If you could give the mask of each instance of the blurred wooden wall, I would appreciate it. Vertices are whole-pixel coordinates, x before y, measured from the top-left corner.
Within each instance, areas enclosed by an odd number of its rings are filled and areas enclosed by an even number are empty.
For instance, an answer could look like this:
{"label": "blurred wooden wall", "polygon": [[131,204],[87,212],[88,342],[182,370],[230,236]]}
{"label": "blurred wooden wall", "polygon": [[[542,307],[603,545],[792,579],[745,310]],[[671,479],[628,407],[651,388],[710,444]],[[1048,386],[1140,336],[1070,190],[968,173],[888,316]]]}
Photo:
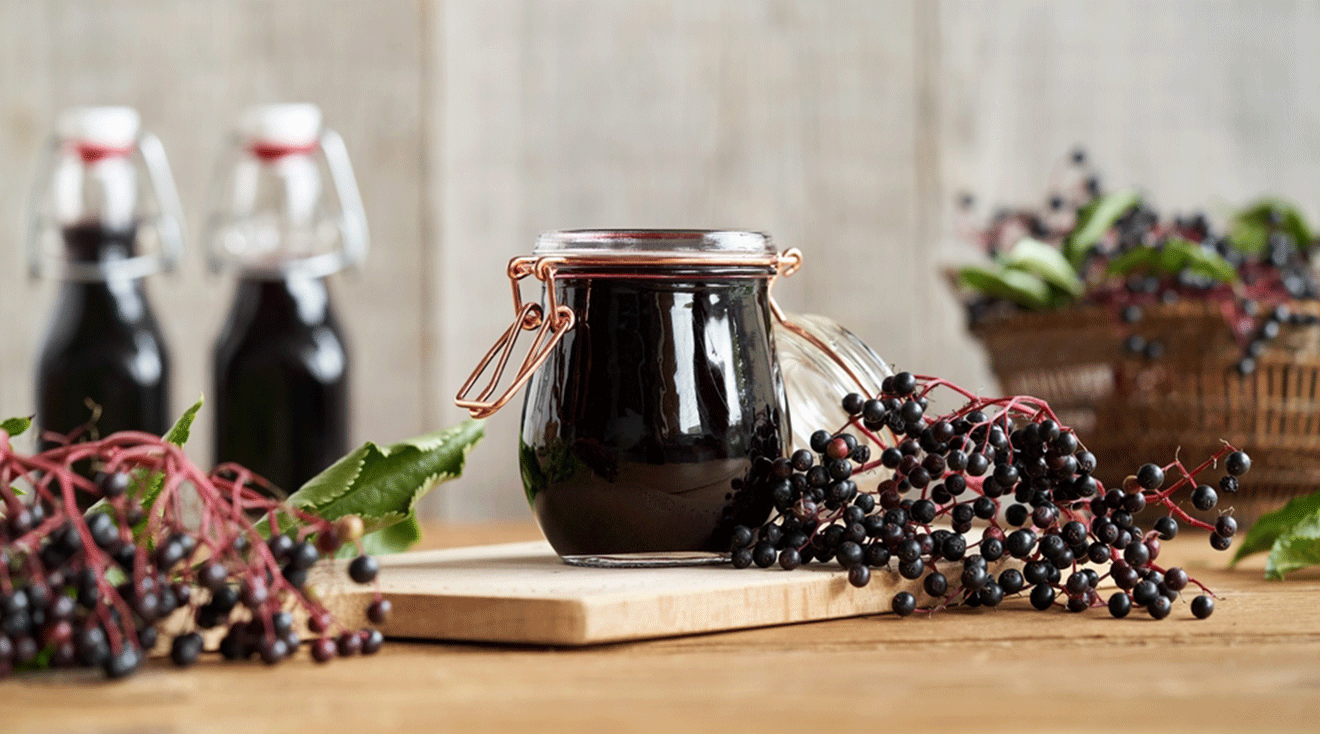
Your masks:
{"label": "blurred wooden wall", "polygon": [[[940,267],[970,257],[953,201],[963,191],[975,192],[983,204],[1040,202],[1068,149],[1083,143],[1111,185],[1140,185],[1164,211],[1225,210],[1265,191],[1294,198],[1312,215],[1320,214],[1320,45],[1320,4],[1313,2],[1020,2],[641,0],[630,2],[550,0],[492,3],[407,1],[33,0],[0,4],[0,301],[0,415],[31,412],[32,367],[53,299],[51,285],[26,283],[17,233],[34,155],[57,110],[78,103],[134,104],[167,145],[195,236],[219,140],[241,106],[259,102],[305,100],[319,102],[355,158],[373,235],[372,259],[360,272],[336,278],[337,298],[354,346],[356,440],[390,441],[457,421],[451,396],[511,314],[503,263],[529,250],[538,231],[574,227],[732,227],[761,229],[807,253],[807,266],[778,291],[789,310],[824,313],[843,321],[898,367],[942,374],[981,390],[996,390],[980,350],[962,331],[961,311],[939,276]],[[175,404],[180,410],[209,387],[209,347],[229,305],[230,284],[206,275],[198,256],[177,276],[151,284],[175,359]],[[428,505],[451,518],[524,515],[515,461],[517,406],[494,417],[465,477],[437,491]],[[191,446],[196,459],[208,461],[210,432],[204,421]]]}

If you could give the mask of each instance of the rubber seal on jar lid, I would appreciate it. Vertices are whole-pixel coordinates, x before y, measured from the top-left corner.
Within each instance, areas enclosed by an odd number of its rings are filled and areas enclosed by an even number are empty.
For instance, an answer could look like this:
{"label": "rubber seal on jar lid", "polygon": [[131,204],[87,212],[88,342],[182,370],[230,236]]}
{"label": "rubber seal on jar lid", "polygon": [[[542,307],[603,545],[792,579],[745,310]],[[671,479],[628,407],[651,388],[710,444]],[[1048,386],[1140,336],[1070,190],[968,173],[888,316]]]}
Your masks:
{"label": "rubber seal on jar lid", "polygon": [[606,258],[614,256],[645,256],[659,258],[672,257],[677,258],[706,257],[723,260],[745,260],[760,263],[777,256],[777,252],[769,236],[760,232],[729,230],[659,230],[630,229],[626,230],[566,230],[549,232],[539,235],[532,254],[537,257],[553,256],[562,257]]}

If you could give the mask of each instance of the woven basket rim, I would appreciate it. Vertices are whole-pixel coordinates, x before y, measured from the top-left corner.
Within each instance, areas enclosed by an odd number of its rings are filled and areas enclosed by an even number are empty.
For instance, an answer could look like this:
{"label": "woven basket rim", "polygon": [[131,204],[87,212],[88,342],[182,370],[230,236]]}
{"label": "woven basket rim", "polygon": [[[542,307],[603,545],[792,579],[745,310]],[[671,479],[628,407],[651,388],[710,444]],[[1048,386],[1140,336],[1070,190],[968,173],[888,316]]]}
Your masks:
{"label": "woven basket rim", "polygon": [[[1019,309],[988,314],[969,329],[974,333],[1002,328],[1014,329],[1083,323],[1106,324],[1116,312],[1113,306],[1091,303],[1045,311],[1032,311]],[[1182,300],[1170,303],[1155,302],[1139,304],[1146,320],[1214,317],[1218,320],[1222,315],[1223,302],[1202,300]],[[1320,316],[1320,301],[1304,301],[1290,300],[1284,304],[1292,311]]]}

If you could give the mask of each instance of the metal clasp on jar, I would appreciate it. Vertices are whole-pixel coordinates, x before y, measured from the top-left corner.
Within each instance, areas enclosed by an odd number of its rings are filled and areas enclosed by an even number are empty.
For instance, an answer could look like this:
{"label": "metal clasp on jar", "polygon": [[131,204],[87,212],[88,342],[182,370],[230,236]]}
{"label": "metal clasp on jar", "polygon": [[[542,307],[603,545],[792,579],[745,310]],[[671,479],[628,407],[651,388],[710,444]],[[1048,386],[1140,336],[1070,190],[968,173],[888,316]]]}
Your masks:
{"label": "metal clasp on jar", "polygon": [[[563,257],[518,257],[511,260],[507,269],[513,293],[515,320],[480,361],[455,398],[456,405],[468,410],[473,418],[486,418],[504,406],[546,360],[556,345],[577,322],[577,316],[570,307],[558,303],[555,284],[556,269],[566,261]],[[760,265],[773,268],[769,305],[773,316],[786,328],[800,335],[840,365],[857,384],[864,385],[844,359],[814,334],[792,322],[773,298],[773,284],[777,278],[791,276],[800,269],[804,257],[796,247],[766,258],[763,262],[741,259],[725,261],[710,257],[657,257],[652,255],[614,256],[596,263],[589,258],[573,258],[573,264],[601,264],[613,267],[631,264],[669,267],[727,265],[737,266]],[[534,330],[537,334],[510,385],[493,398],[521,332]],[[521,280],[532,275],[545,284],[547,305],[543,308],[539,303],[522,301]],[[466,397],[494,362],[493,373],[483,389],[473,398]]]}
{"label": "metal clasp on jar", "polygon": [[[517,257],[510,261],[506,271],[511,282],[515,320],[480,361],[457,395],[455,401],[458,406],[467,409],[473,418],[483,418],[493,414],[506,404],[544,362],[561,339],[576,324],[576,316],[572,309],[558,304],[554,280],[555,271],[562,260],[558,258]],[[536,330],[537,334],[511,384],[495,398],[491,399],[508,364],[513,348],[522,332]],[[524,302],[521,297],[521,280],[531,275],[546,284],[547,304],[545,308],[535,302]],[[490,366],[495,361],[494,372],[483,390],[473,399],[467,399],[467,394]]]}

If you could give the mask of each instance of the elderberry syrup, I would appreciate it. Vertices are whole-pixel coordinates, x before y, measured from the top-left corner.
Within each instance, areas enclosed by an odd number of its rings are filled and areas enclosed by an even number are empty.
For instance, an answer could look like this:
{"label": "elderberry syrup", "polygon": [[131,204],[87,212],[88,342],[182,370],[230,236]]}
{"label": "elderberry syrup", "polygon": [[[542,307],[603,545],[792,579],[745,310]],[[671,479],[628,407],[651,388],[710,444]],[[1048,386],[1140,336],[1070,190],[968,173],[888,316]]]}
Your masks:
{"label": "elderberry syrup", "polygon": [[216,462],[236,462],[252,470],[283,490],[291,492],[349,450],[348,354],[340,325],[331,307],[328,286],[324,278],[291,275],[285,278],[242,277],[238,283],[232,309],[214,348]]}
{"label": "elderberry syrup", "polygon": [[145,291],[144,277],[174,265],[182,246],[177,200],[160,141],[141,131],[137,111],[123,107],[75,108],[62,115],[42,166],[33,205],[28,258],[33,275],[53,274],[63,279],[53,319],[41,350],[36,374],[36,416],[42,450],[57,444],[56,435],[85,437],[132,429],[161,435],[169,428],[169,353]]}
{"label": "elderberry syrup", "polygon": [[[109,275],[100,281],[67,281],[63,283],[56,313],[44,342],[37,373],[37,423],[43,431],[66,435],[91,421],[94,410],[99,412],[94,425],[100,435],[131,429],[162,435],[169,428],[169,359],[163,337],[147,298],[142,279]],[[110,230],[96,222],[68,227],[62,232],[73,262],[94,263],[108,262],[134,252],[134,229]],[[54,440],[41,440],[41,450],[57,445]]]}
{"label": "elderberry syrup", "polygon": [[558,303],[571,308],[577,319],[531,378],[523,412],[519,459],[526,492],[542,531],[556,551],[569,562],[598,563],[601,556],[626,556],[690,551],[727,552],[733,527],[762,523],[772,508],[767,487],[772,460],[783,455],[789,432],[785,395],[776,358],[769,296],[775,253],[765,235],[736,232],[551,232],[539,239],[534,256],[557,258],[551,283]]}
{"label": "elderberry syrup", "polygon": [[213,349],[214,456],[216,463],[237,462],[273,484],[273,493],[292,492],[348,451],[350,431],[350,357],[343,330],[332,306],[328,276],[363,259],[368,244],[365,219],[343,142],[335,133],[322,127],[320,109],[311,104],[281,104],[251,108],[242,116],[224,178],[214,190],[218,194],[206,229],[211,268],[238,273],[233,304]]}

